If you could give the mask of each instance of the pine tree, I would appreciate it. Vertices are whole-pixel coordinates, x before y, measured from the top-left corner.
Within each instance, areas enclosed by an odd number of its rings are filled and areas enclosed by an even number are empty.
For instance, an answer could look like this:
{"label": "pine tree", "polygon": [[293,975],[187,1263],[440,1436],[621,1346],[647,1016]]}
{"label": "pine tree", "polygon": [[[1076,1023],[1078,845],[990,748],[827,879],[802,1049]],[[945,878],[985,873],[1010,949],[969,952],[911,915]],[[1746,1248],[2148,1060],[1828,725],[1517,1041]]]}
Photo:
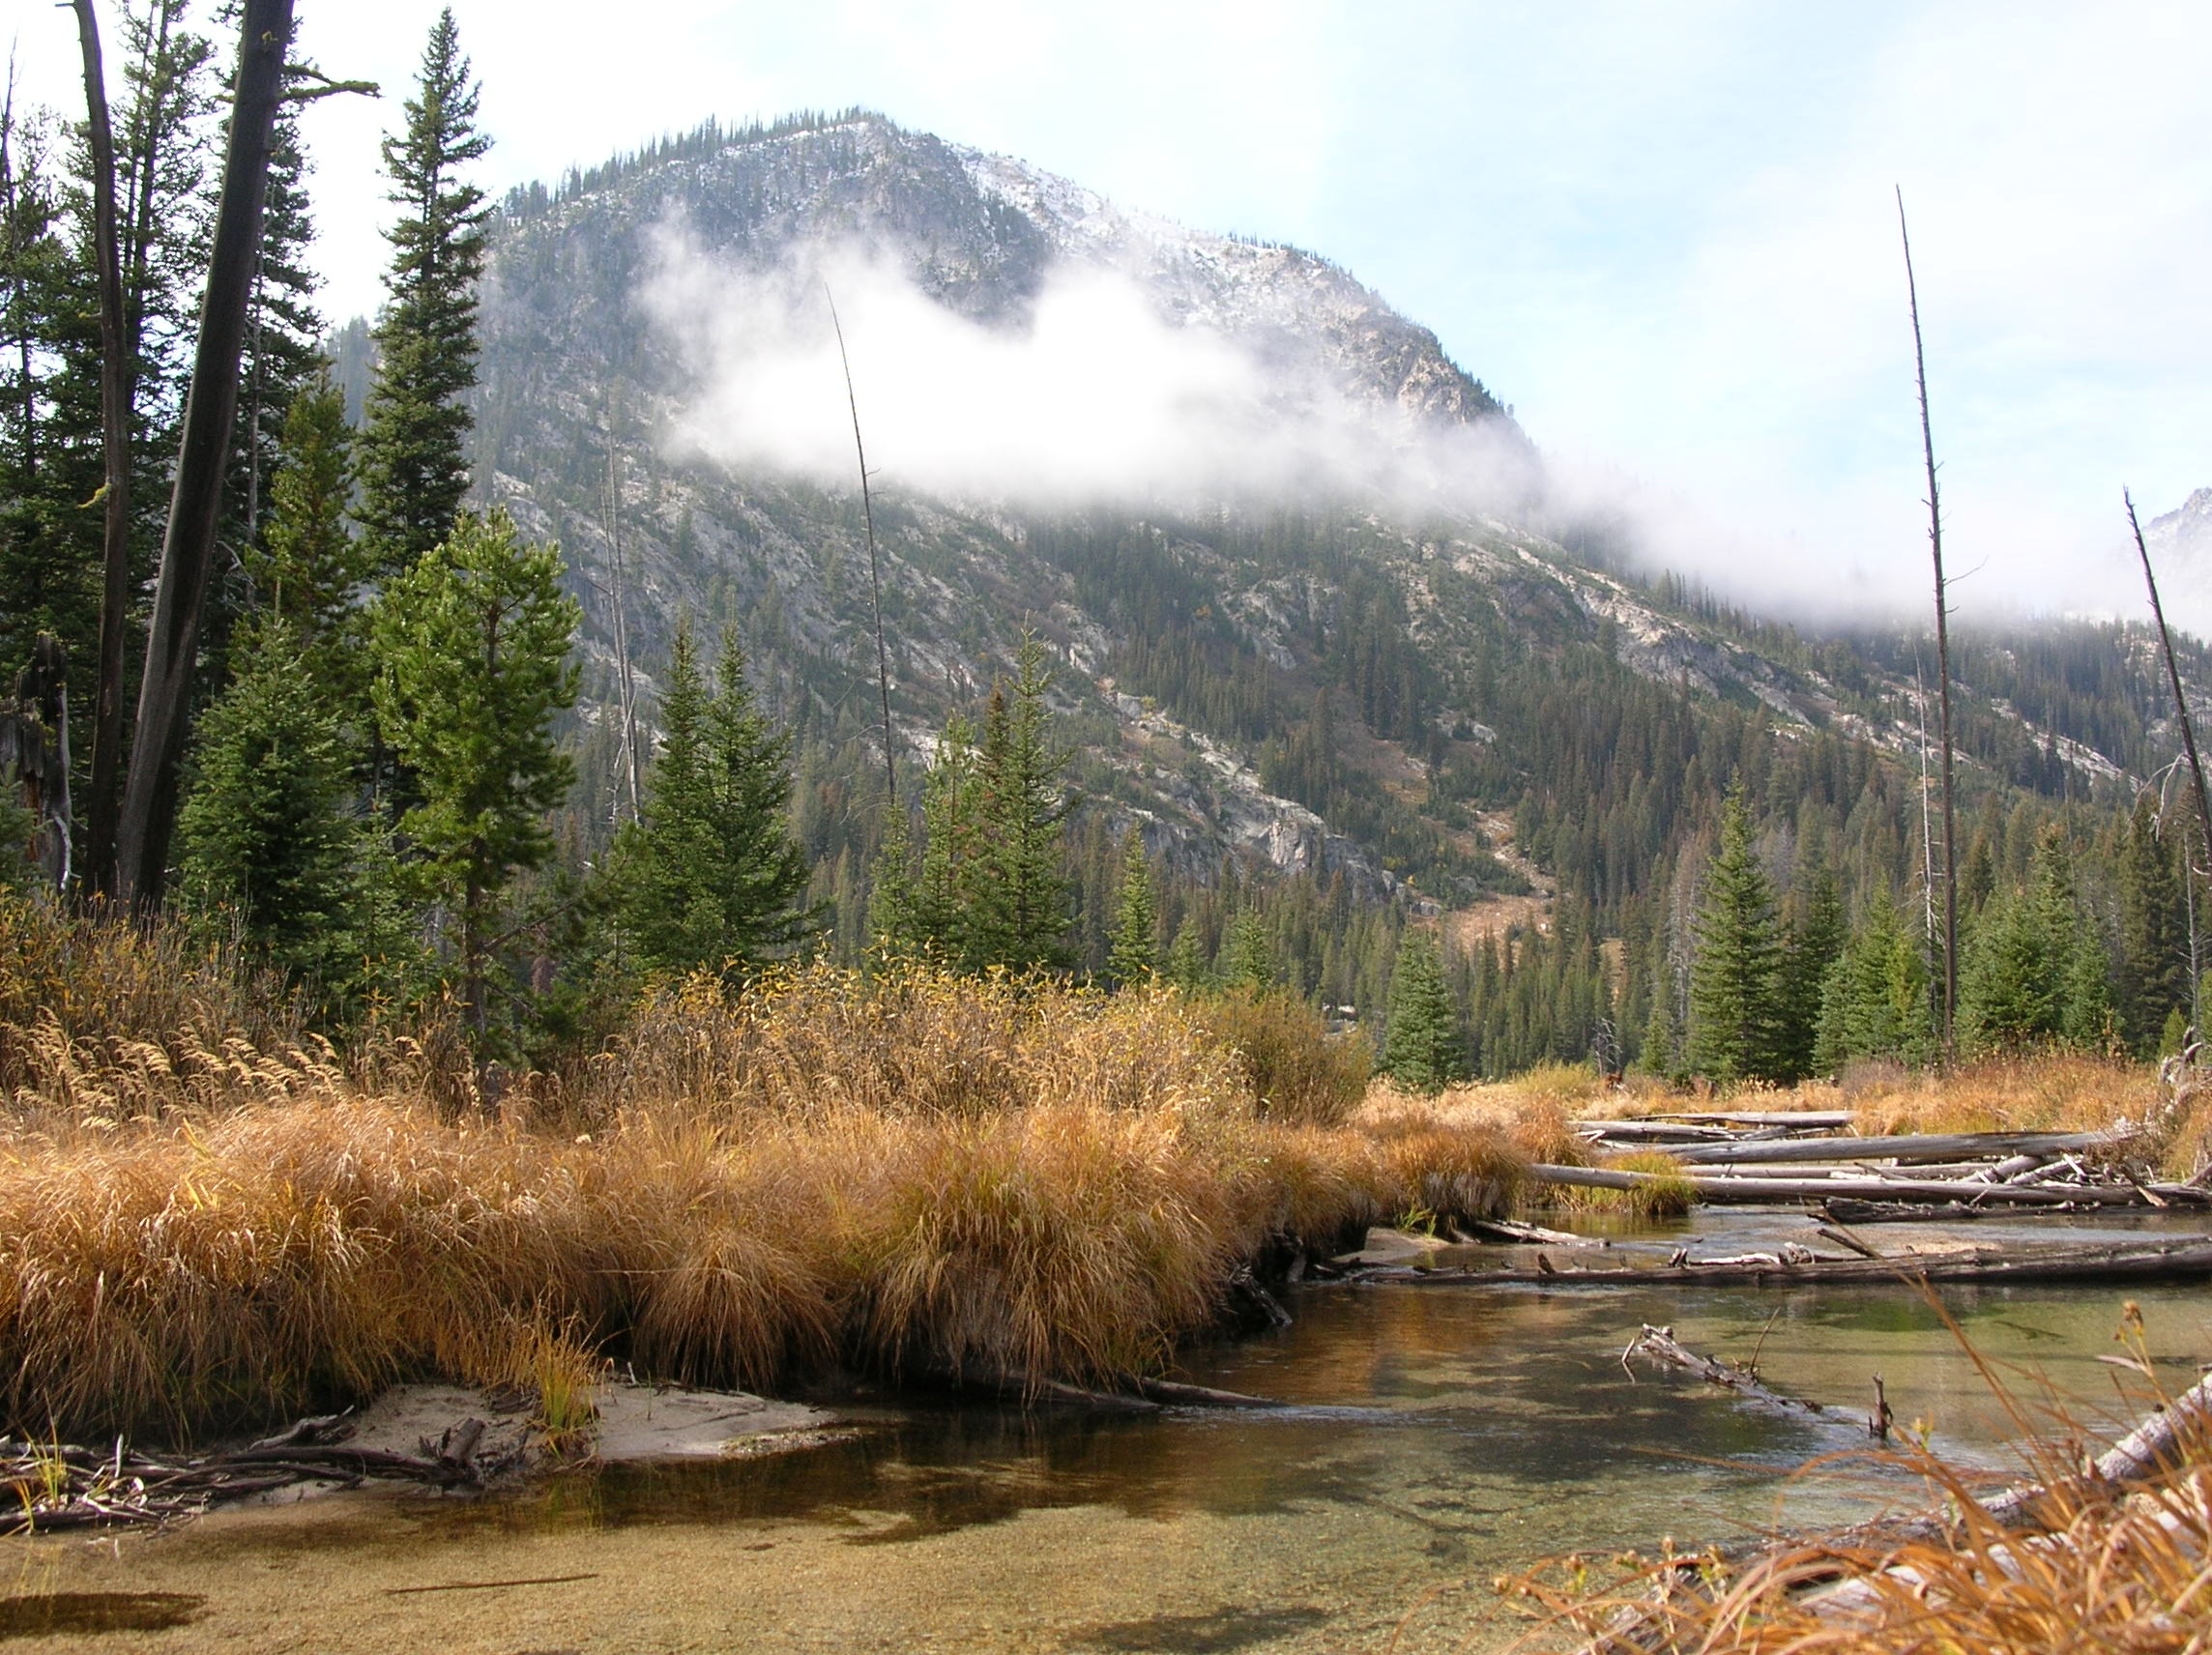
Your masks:
{"label": "pine tree", "polygon": [[1886,1059],[1917,1063],[1933,1057],[1935,1040],[1930,976],[1918,941],[1906,930],[1886,887],[1877,887],[1861,923],[1823,982],[1820,1021],[1812,1057],[1813,1072],[1831,1075],[1855,1059]]}
{"label": "pine tree", "polygon": [[1133,824],[1126,831],[1121,872],[1108,963],[1109,977],[1117,987],[1149,983],[1158,968],[1157,907],[1141,828]]}
{"label": "pine tree", "polygon": [[1203,944],[1195,916],[1187,916],[1177,931],[1166,959],[1164,973],[1168,980],[1188,993],[1209,987],[1209,976],[1204,955]]}
{"label": "pine tree", "polygon": [[341,647],[341,635],[358,611],[355,601],[364,571],[361,549],[346,526],[346,510],[353,487],[351,431],[346,421],[343,392],[320,370],[293,399],[285,417],[278,462],[269,485],[270,512],[260,548],[247,554],[247,570],[255,582],[262,611],[282,621],[322,655],[321,666],[337,670],[359,656],[358,649]]}
{"label": "pine tree", "polygon": [[1645,1073],[1672,1081],[1680,1075],[1680,1031],[1674,974],[1662,953],[1653,962],[1648,1016],[1642,1034],[1637,1064]]}
{"label": "pine tree", "polygon": [[2056,1039],[2082,1045],[2102,1044],[2110,1017],[2108,965],[2102,941],[2081,911],[2075,888],[2072,853],[2062,828],[2053,825],[2040,836],[2033,855],[2027,887],[2014,896],[1994,898],[1970,940],[1962,975],[1961,1028],[1968,1043],[1989,1051]]}
{"label": "pine tree", "polygon": [[972,726],[958,713],[949,718],[923,784],[918,866],[905,807],[896,803],[875,863],[870,925],[876,946],[906,954],[926,954],[957,969],[979,969],[988,963],[971,899],[980,880],[978,864],[983,846],[977,758]]}
{"label": "pine tree", "polygon": [[1812,874],[1803,905],[1790,928],[1783,950],[1781,973],[1781,1025],[1776,1062],[1776,1079],[1797,1079],[1811,1072],[1821,1011],[1824,985],[1846,944],[1846,927],[1839,883],[1833,870],[1823,865]]}
{"label": "pine tree", "polygon": [[[69,241],[65,182],[53,155],[62,137],[58,123],[0,106],[0,685],[28,661],[41,632],[51,632],[67,650],[73,709],[82,721],[95,694],[102,594],[102,521],[101,511],[82,509],[103,488],[98,299],[90,273]],[[87,747],[81,721],[75,739],[80,752]]]}
{"label": "pine tree", "polygon": [[2190,1004],[2188,921],[2180,870],[2170,848],[2160,834],[2154,794],[2144,793],[2130,816],[2119,855],[2120,959],[2119,1009],[2123,1032],[2139,1055],[2148,1055],[2162,1042],[2169,1014]]}
{"label": "pine tree", "polygon": [[976,774],[978,817],[983,839],[975,869],[979,877],[968,893],[975,925],[971,949],[975,964],[1021,970],[1064,966],[1067,962],[1066,937],[1070,927],[1069,884],[1061,867],[1062,826],[1072,805],[1060,781],[1068,756],[1052,745],[1045,696],[1049,685],[1041,646],[1033,638],[1023,644],[1012,686],[996,686],[987,711]]}
{"label": "pine tree", "polygon": [[807,865],[789,826],[790,737],[771,731],[753,704],[734,632],[725,632],[714,691],[707,691],[687,624],[679,625],[662,710],[662,740],[648,775],[642,819],[626,830],[616,849],[618,906],[646,966],[665,973],[715,970],[733,979],[799,940],[813,916],[800,902],[808,881]]}
{"label": "pine tree", "polygon": [[554,743],[551,720],[574,701],[578,676],[568,657],[581,610],[561,589],[559,548],[523,544],[504,509],[483,517],[463,513],[450,537],[386,588],[373,615],[374,699],[383,739],[412,770],[419,798],[399,821],[424,894],[447,909],[459,983],[471,1026],[480,1037],[488,1029],[490,976],[501,901],[513,874],[540,866],[554,848],[545,814],[564,799],[573,779],[572,763]]}
{"label": "pine tree", "polygon": [[949,719],[924,785],[918,868],[905,835],[894,828],[877,863],[874,915],[877,943],[895,950],[927,952],[965,971],[1058,969],[1068,962],[1070,883],[1062,868],[1063,824],[1071,804],[1059,780],[1067,757],[1051,743],[1042,653],[1033,640],[1022,650],[1016,681],[994,685],[979,742],[964,716]]}
{"label": "pine tree", "polygon": [[1266,918],[1257,908],[1245,907],[1232,920],[1219,962],[1219,977],[1223,987],[1243,987],[1262,992],[1273,987],[1278,975],[1278,962]]}
{"label": "pine tree", "polygon": [[1685,1055],[1686,1067],[1719,1085],[1774,1077],[1780,1072],[1783,1018],[1782,952],[1770,883],[1751,845],[1749,823],[1740,795],[1731,795],[1724,809],[1720,849],[1707,874],[1705,894],[1695,922],[1696,950],[1691,969],[1689,1031]]}
{"label": "pine tree", "polygon": [[360,828],[352,807],[354,792],[336,716],[305,656],[281,624],[256,625],[239,655],[245,669],[200,721],[191,786],[178,821],[182,890],[189,907],[235,928],[247,944],[285,970],[330,989],[344,975],[358,919]]}
{"label": "pine tree", "polygon": [[1434,939],[1425,930],[1409,926],[1401,943],[1392,978],[1383,1068],[1400,1086],[1431,1095],[1466,1075],[1466,1060],[1455,1010]]}
{"label": "pine tree", "polygon": [[407,567],[450,534],[470,481],[466,446],[473,420],[463,394],[476,384],[478,284],[485,258],[487,207],[482,190],[459,177],[461,167],[486,154],[490,140],[474,127],[480,91],[459,49],[452,12],[448,8],[433,26],[422,64],[416,96],[405,103],[406,130],[384,140],[383,156],[400,216],[388,233],[394,258],[386,279],[389,301],[374,333],[378,365],[364,409],[360,516],[382,577]]}

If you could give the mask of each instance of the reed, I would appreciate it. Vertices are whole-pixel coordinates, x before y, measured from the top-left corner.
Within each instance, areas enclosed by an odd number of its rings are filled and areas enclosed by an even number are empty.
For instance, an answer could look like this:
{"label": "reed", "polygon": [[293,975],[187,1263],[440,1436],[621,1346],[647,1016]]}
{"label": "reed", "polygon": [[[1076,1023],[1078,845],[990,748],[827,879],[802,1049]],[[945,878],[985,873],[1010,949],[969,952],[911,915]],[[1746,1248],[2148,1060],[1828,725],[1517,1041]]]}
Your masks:
{"label": "reed", "polygon": [[[652,1376],[762,1388],[840,1361],[895,1378],[969,1371],[1094,1382],[1161,1366],[1178,1343],[1215,1324],[1238,1270],[1292,1248],[1335,1251],[1367,1225],[1419,1209],[1446,1218],[1495,1214],[1512,1201],[1524,1155],[1499,1129],[1412,1116],[1335,1126],[1283,1118],[1198,1009],[1173,990],[1108,996],[1052,983],[957,978],[917,968],[871,978],[807,966],[737,995],[702,979],[644,1003],[609,1048],[560,1075],[528,1077],[494,1113],[478,1106],[466,1063],[437,1023],[343,1053],[259,1050],[232,1023],[219,1050],[146,1020],[101,1042],[49,1021],[75,1066],[27,1059],[0,1132],[0,1421],[22,1434],[191,1436],[357,1400],[407,1377],[528,1386],[555,1429],[570,1429],[594,1365],[618,1356]],[[139,1081],[159,1066],[129,1041],[150,1041],[191,1085]],[[6,1036],[37,1053],[39,1022]]]}

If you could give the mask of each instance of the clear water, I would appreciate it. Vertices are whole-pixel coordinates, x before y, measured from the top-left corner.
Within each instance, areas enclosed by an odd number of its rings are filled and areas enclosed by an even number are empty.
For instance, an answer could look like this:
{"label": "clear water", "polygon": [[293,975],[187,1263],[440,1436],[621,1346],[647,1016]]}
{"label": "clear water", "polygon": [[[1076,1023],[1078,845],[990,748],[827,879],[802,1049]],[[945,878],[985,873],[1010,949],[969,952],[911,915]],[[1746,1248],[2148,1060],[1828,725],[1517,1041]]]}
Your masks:
{"label": "clear water", "polygon": [[[1777,1293],[1725,1289],[1532,1291],[1315,1287],[1295,1292],[1287,1333],[1191,1353],[1188,1378],[1285,1399],[1280,1413],[1182,1412],[1113,1422],[956,1407],[885,1418],[851,1441],[781,1459],[571,1475],[521,1496],[480,1502],[367,1495],[215,1517],[165,1535],[9,1542],[0,1639],[13,1649],[527,1652],[721,1650],[1244,1651],[1478,1650],[1501,1647],[1523,1628],[1490,1583],[1547,1555],[1720,1538],[1778,1524],[1848,1520],[1882,1503],[1918,1504],[1920,1490],[1868,1467],[1793,1477],[1806,1460],[1861,1445],[1872,1373],[1883,1374],[1899,1419],[1930,1421],[1947,1453],[1996,1468],[2005,1417],[1934,1309],[1898,1287]],[[2212,1296],[2185,1287],[1949,1291],[1943,1300],[1981,1350],[2032,1398],[2047,1388],[2090,1421],[2135,1415],[2109,1356],[2124,1299],[2139,1301],[2168,1390],[2182,1388],[2212,1350]],[[1624,1373],[1617,1353],[1644,1321],[1670,1323],[1694,1350],[1759,1359],[1769,1384],[1838,1407],[1832,1424],[1773,1415],[1671,1376]],[[1781,1221],[1733,1216],[1699,1224],[1726,1247]]]}

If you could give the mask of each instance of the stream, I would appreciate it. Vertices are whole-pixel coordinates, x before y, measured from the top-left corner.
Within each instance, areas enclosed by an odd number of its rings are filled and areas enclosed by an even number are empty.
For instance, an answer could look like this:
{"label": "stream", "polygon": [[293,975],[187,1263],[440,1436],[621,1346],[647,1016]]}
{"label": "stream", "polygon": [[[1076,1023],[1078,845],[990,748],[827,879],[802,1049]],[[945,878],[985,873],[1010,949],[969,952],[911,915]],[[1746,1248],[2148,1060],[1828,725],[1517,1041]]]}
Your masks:
{"label": "stream", "polygon": [[[1189,1411],[1113,1421],[950,1404],[861,1418],[850,1438],[784,1457],[568,1473],[521,1495],[471,1500],[378,1492],[218,1514],[165,1533],[7,1541],[0,1640],[14,1650],[440,1651],[442,1655],[540,1655],[591,1651],[1479,1651],[1505,1647],[1525,1627],[1490,1583],[1549,1554],[1700,1543],[1774,1525],[1835,1523],[1926,1500],[1918,1483],[1863,1462],[1794,1475],[1812,1458],[1861,1447],[1873,1374],[1881,1373],[1900,1425],[1922,1419],[1953,1460],[2001,1469],[2006,1414],[1936,1312],[1906,1288],[1532,1290],[1311,1285],[1288,1292],[1295,1324],[1280,1334],[1186,1352],[1180,1377],[1289,1402],[1269,1413]],[[2094,1429],[2123,1427],[2139,1413],[2140,1384],[2109,1364],[2124,1301],[2139,1302],[2164,1388],[2184,1389],[2212,1351],[2212,1296],[2188,1286],[1946,1289],[1942,1302],[2037,1415],[2055,1398]],[[1759,1362],[1774,1388],[1834,1406],[1834,1424],[1771,1415],[1674,1375],[1623,1372],[1617,1353],[1644,1321],[1670,1324],[1694,1350]],[[1804,1230],[1802,1215],[1703,1211],[1673,1233],[1724,1250]],[[1946,1231],[2017,1239],[2024,1228],[1994,1221]],[[2070,1225],[2084,1238],[2117,1233],[2122,1220]]]}

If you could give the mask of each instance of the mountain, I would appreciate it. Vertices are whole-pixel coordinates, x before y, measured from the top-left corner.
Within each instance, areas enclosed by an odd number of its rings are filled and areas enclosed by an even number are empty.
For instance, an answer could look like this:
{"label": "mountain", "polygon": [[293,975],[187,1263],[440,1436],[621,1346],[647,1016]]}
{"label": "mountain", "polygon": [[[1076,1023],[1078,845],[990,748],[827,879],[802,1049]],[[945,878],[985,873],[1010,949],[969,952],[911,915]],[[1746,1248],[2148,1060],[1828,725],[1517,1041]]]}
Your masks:
{"label": "mountain", "polygon": [[2162,605],[2169,623],[2202,637],[2212,637],[2212,488],[2195,490],[2179,508],[2143,524],[2144,542],[2159,576]]}
{"label": "mountain", "polygon": [[[1624,1025],[1654,961],[1678,951],[1722,788],[1737,786],[1761,807],[1762,848],[1784,885],[1815,860],[1843,869],[1848,890],[1907,883],[1919,868],[1923,704],[1934,663],[1927,639],[1903,628],[1818,637],[1739,613],[1671,575],[1641,572],[1596,530],[1537,527],[1541,456],[1497,397],[1421,328],[1324,257],[1147,218],[1037,169],[854,113],[677,138],[505,202],[485,287],[477,476],[530,532],[562,542],[585,611],[584,785],[570,831],[588,852],[617,808],[617,595],[646,713],[676,621],[734,631],[766,700],[796,731],[800,822],[843,947],[858,947],[883,805],[870,553],[829,316],[811,310],[826,278],[894,323],[857,336],[863,381],[880,386],[904,339],[951,341],[912,370],[945,415],[888,413],[871,446],[881,597],[901,789],[913,787],[948,712],[975,708],[1030,633],[1048,646],[1079,812],[1080,945],[1101,951],[1113,836],[1135,824],[1171,873],[1168,915],[1202,918],[1210,949],[1242,891],[1306,890],[1276,935],[1307,989],[1364,1002],[1376,993],[1374,944],[1346,943],[1369,915],[1445,910],[1464,938],[1518,926],[1606,960]],[[2157,664],[2141,629],[2075,623],[1954,639],[1965,834],[2015,876],[2041,821],[2081,803],[2115,801],[2170,754]],[[1218,471],[1138,450],[1133,486],[1036,488],[1022,424],[1088,418],[1091,374],[1108,402],[1169,375],[1177,440]],[[983,446],[972,430],[1011,446],[1017,459],[989,474],[908,463],[934,441],[956,461]],[[1114,457],[1126,434],[1111,409],[1069,429]],[[1596,1010],[1527,1038],[1577,1056]],[[1071,314],[1083,324],[1065,360],[1039,341]],[[1064,307],[1104,283],[1112,303]],[[2193,644],[2186,671],[2212,680]]]}

